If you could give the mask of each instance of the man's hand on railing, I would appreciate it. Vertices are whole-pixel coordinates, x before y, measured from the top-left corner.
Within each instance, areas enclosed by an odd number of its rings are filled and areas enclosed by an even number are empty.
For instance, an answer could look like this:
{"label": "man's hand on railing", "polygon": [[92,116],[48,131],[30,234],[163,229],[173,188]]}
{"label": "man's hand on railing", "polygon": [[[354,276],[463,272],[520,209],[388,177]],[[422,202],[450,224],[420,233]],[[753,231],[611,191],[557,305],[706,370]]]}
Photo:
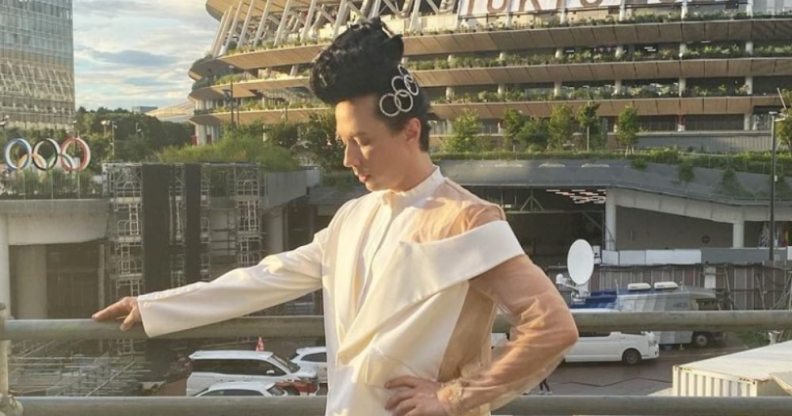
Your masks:
{"label": "man's hand on railing", "polygon": [[137,323],[142,321],[136,297],[125,297],[115,303],[93,314],[92,318],[97,321],[102,321],[112,319],[123,319],[120,329],[123,331],[127,331]]}

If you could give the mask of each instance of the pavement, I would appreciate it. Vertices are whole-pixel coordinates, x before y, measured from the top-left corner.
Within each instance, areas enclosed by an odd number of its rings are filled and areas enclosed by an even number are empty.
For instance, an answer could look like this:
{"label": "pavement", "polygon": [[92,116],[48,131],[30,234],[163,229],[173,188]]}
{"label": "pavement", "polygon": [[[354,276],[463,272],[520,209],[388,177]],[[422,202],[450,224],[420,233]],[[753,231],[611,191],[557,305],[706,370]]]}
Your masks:
{"label": "pavement", "polygon": [[[686,347],[682,349],[675,347],[671,349],[661,349],[659,357],[653,360],[646,360],[634,366],[629,366],[620,362],[606,363],[564,363],[547,379],[554,395],[659,395],[672,387],[672,366],[742,351],[748,348],[732,335],[723,344],[705,348]],[[528,394],[539,394],[538,387]]]}

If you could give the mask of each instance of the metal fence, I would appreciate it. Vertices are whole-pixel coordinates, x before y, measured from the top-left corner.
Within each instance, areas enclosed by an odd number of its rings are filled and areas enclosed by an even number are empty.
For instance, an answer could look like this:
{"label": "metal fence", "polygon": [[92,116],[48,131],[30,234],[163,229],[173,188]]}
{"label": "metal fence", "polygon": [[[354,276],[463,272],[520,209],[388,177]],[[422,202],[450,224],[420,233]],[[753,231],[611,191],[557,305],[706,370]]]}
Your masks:
{"label": "metal fence", "polygon": [[[117,323],[99,323],[87,320],[0,320],[0,396],[0,410],[8,415],[41,416],[55,414],[65,416],[76,415],[85,416],[111,414],[115,416],[204,415],[318,416],[323,414],[325,401],[322,397],[300,398],[255,398],[233,397],[201,398],[135,397],[69,398],[23,397],[17,400],[25,408],[13,410],[8,399],[8,342],[21,340],[114,339],[143,339],[147,337],[140,327],[121,333]],[[778,416],[792,413],[792,397],[763,397],[747,398],[713,397],[577,396],[525,396],[498,410],[496,414],[527,415],[659,415]],[[575,314],[575,321],[582,331],[632,330],[792,330],[792,311],[710,311],[702,312]],[[252,336],[272,338],[323,336],[322,318],[317,316],[243,318],[169,335],[164,338],[206,338]],[[493,329],[498,332],[508,330],[508,323],[499,319]]]}

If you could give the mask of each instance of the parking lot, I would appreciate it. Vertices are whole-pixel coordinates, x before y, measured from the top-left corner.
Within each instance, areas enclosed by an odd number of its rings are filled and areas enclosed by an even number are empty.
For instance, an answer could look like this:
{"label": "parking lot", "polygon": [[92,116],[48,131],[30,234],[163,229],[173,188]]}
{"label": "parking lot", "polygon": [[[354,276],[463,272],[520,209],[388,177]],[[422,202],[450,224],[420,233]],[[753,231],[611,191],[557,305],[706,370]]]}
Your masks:
{"label": "parking lot", "polygon": [[[564,363],[547,379],[554,395],[644,395],[657,394],[672,387],[672,366],[741,351],[747,348],[736,336],[728,336],[724,344],[701,349],[689,347],[685,348],[662,349],[658,359],[645,361],[631,367],[620,362],[608,363]],[[288,342],[278,341],[267,343],[267,349],[274,351],[284,357],[289,357],[291,351],[301,346],[309,345],[306,340]],[[184,380],[166,386],[156,395],[184,395]],[[528,393],[538,395],[538,388]],[[327,388],[323,387],[318,394],[324,394]]]}
{"label": "parking lot", "polygon": [[[645,395],[656,394],[672,387],[672,366],[741,351],[747,348],[735,337],[731,335],[724,344],[701,349],[693,348],[662,350],[658,359],[645,361],[633,366],[627,366],[619,362],[613,363],[570,363],[562,364],[548,379],[553,394],[568,395]],[[530,394],[538,394],[537,388]]]}

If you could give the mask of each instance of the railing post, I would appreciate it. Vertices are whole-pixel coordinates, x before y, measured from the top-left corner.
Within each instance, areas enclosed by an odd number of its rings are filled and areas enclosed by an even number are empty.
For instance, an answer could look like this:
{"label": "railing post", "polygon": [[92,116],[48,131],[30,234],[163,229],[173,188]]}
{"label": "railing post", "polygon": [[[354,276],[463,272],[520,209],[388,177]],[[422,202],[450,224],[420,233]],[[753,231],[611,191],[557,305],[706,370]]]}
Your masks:
{"label": "railing post", "polygon": [[[8,356],[8,351],[9,341],[5,340],[0,340],[0,396],[7,396],[9,393],[9,379]],[[4,303],[0,303],[0,331],[5,330],[5,323],[8,316],[8,311]]]}
{"label": "railing post", "polygon": [[[21,404],[9,395],[9,374],[8,357],[10,341],[6,340],[0,340],[0,414],[6,416],[22,416],[23,409]],[[4,331],[6,320],[8,317],[8,309],[4,303],[0,303],[0,332]]]}

